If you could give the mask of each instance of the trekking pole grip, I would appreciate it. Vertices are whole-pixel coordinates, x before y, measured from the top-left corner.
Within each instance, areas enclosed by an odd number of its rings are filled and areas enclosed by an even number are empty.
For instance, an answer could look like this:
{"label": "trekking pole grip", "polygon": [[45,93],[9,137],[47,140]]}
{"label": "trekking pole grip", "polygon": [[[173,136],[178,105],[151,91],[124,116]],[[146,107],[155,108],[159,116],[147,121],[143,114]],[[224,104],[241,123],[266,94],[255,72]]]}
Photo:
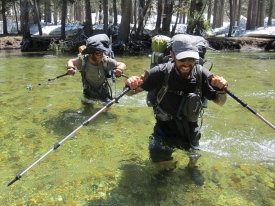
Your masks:
{"label": "trekking pole grip", "polygon": [[130,87],[128,86],[126,86],[124,90],[116,97],[115,96],[116,102],[118,100],[130,90]]}

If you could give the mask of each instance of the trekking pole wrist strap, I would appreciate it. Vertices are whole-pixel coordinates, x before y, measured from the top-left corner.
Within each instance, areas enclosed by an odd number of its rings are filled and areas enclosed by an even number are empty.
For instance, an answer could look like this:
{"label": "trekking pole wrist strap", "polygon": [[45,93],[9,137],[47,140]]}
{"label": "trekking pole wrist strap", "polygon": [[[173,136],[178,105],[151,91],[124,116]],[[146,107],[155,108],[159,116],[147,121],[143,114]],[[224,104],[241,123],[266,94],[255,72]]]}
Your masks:
{"label": "trekking pole wrist strap", "polygon": [[[67,66],[67,70],[72,69],[74,69],[74,73],[73,74],[77,73],[76,72],[76,70],[74,66]],[[68,74],[68,73],[67,72],[67,74]]]}
{"label": "trekking pole wrist strap", "polygon": [[67,66],[67,70],[70,69],[74,69],[75,71],[75,67],[73,66]]}
{"label": "trekking pole wrist strap", "polygon": [[221,95],[226,94],[226,92],[222,90],[223,91],[217,91],[216,93],[217,95]]}

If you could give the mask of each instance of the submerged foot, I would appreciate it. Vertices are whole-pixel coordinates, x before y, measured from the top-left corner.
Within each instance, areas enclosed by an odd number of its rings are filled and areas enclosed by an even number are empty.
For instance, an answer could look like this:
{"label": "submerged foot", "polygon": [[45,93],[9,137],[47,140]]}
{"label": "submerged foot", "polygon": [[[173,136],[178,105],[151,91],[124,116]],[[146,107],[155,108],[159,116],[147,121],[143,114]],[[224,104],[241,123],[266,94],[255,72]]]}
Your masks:
{"label": "submerged foot", "polygon": [[159,181],[163,181],[168,177],[171,172],[170,170],[161,170],[163,171],[159,171],[155,176],[155,179]]}
{"label": "submerged foot", "polygon": [[159,170],[157,174],[155,176],[156,180],[162,181],[166,179],[172,172],[176,167],[177,166],[177,162],[171,162],[171,163],[170,167],[166,168],[168,167],[165,167]]}
{"label": "submerged foot", "polygon": [[84,105],[89,105],[93,104],[93,100],[86,98],[82,99],[81,98],[81,103]]}
{"label": "submerged foot", "polygon": [[188,173],[190,177],[197,186],[202,186],[204,183],[205,178],[203,176],[198,168],[198,166],[194,166],[192,167],[188,167]]}

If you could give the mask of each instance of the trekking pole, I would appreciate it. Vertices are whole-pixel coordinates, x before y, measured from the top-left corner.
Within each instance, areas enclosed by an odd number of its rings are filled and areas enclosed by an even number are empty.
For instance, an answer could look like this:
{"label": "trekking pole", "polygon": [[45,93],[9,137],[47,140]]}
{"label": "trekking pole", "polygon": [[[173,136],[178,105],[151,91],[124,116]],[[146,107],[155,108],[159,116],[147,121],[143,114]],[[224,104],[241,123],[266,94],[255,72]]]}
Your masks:
{"label": "trekking pole", "polygon": [[[65,76],[69,75],[68,71],[67,73],[57,76],[53,78],[49,78],[47,81],[47,82],[52,81]],[[29,85],[28,84],[26,88],[29,90],[29,91],[33,89],[33,86]],[[42,85],[42,83],[38,83],[38,86]]]}
{"label": "trekking pole", "polygon": [[61,77],[68,75],[68,73],[66,73],[61,75],[60,75],[56,77],[48,79],[48,81],[52,81]]}
{"label": "trekking pole", "polygon": [[11,185],[18,180],[27,172],[33,167],[37,164],[54,150],[55,150],[60,146],[74,134],[84,126],[86,126],[96,117],[102,112],[109,107],[115,102],[116,102],[124,95],[130,90],[130,87],[126,87],[119,95],[110,101],[101,109],[92,116],[89,119],[84,121],[80,126],[59,142],[57,142],[55,143],[53,148],[51,149],[46,153],[42,156],[25,170],[21,173],[17,175],[16,175],[15,179],[11,181],[8,185],[9,186]]}
{"label": "trekking pole", "polygon": [[225,91],[234,99],[238,102],[244,107],[246,108],[258,117],[273,129],[275,130],[275,126],[271,124],[271,123],[258,113],[246,103],[244,102],[240,99],[234,94],[230,91],[225,88]]}
{"label": "trekking pole", "polygon": [[122,73],[121,76],[127,78],[128,80],[129,77]]}

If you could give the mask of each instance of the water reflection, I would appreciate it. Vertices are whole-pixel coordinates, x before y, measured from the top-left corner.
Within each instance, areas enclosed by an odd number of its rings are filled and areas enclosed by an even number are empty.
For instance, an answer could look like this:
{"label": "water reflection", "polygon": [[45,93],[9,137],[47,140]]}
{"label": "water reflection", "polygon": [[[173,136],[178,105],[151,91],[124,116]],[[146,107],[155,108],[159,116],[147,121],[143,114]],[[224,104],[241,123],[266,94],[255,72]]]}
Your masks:
{"label": "water reflection", "polygon": [[[155,178],[156,170],[148,158],[148,137],[151,133],[154,122],[152,108],[146,107],[145,92],[131,97],[125,96],[101,114],[88,125],[84,127],[58,149],[29,171],[17,182],[7,188],[7,184],[17,175],[52,148],[55,142],[60,141],[100,109],[102,105],[85,106],[81,104],[82,93],[81,78],[78,72],[74,77],[65,76],[52,82],[46,81],[64,73],[67,60],[76,54],[57,55],[50,53],[26,53],[7,51],[1,51],[0,80],[0,100],[2,112],[0,119],[0,161],[2,182],[0,200],[1,205],[110,205],[114,204],[123,205],[274,205],[275,177],[275,148],[274,131],[256,116],[229,97],[223,108],[209,102],[203,118],[201,150],[202,156],[199,160],[199,168],[206,181],[202,187],[197,187],[190,178],[187,170],[188,158],[184,152],[176,151],[173,155],[178,162],[176,169],[164,180],[160,181]],[[271,57],[275,54],[269,53],[248,53],[208,52],[207,56],[214,64],[212,72],[225,77],[229,82],[230,90],[275,125],[274,93],[274,61]],[[126,75],[139,75],[149,67],[150,58],[145,56],[127,57],[122,56],[117,59],[126,63],[127,67]],[[124,86],[125,78],[120,78],[112,85],[115,95],[119,94]],[[34,90],[28,91],[25,85],[32,85]]]}

